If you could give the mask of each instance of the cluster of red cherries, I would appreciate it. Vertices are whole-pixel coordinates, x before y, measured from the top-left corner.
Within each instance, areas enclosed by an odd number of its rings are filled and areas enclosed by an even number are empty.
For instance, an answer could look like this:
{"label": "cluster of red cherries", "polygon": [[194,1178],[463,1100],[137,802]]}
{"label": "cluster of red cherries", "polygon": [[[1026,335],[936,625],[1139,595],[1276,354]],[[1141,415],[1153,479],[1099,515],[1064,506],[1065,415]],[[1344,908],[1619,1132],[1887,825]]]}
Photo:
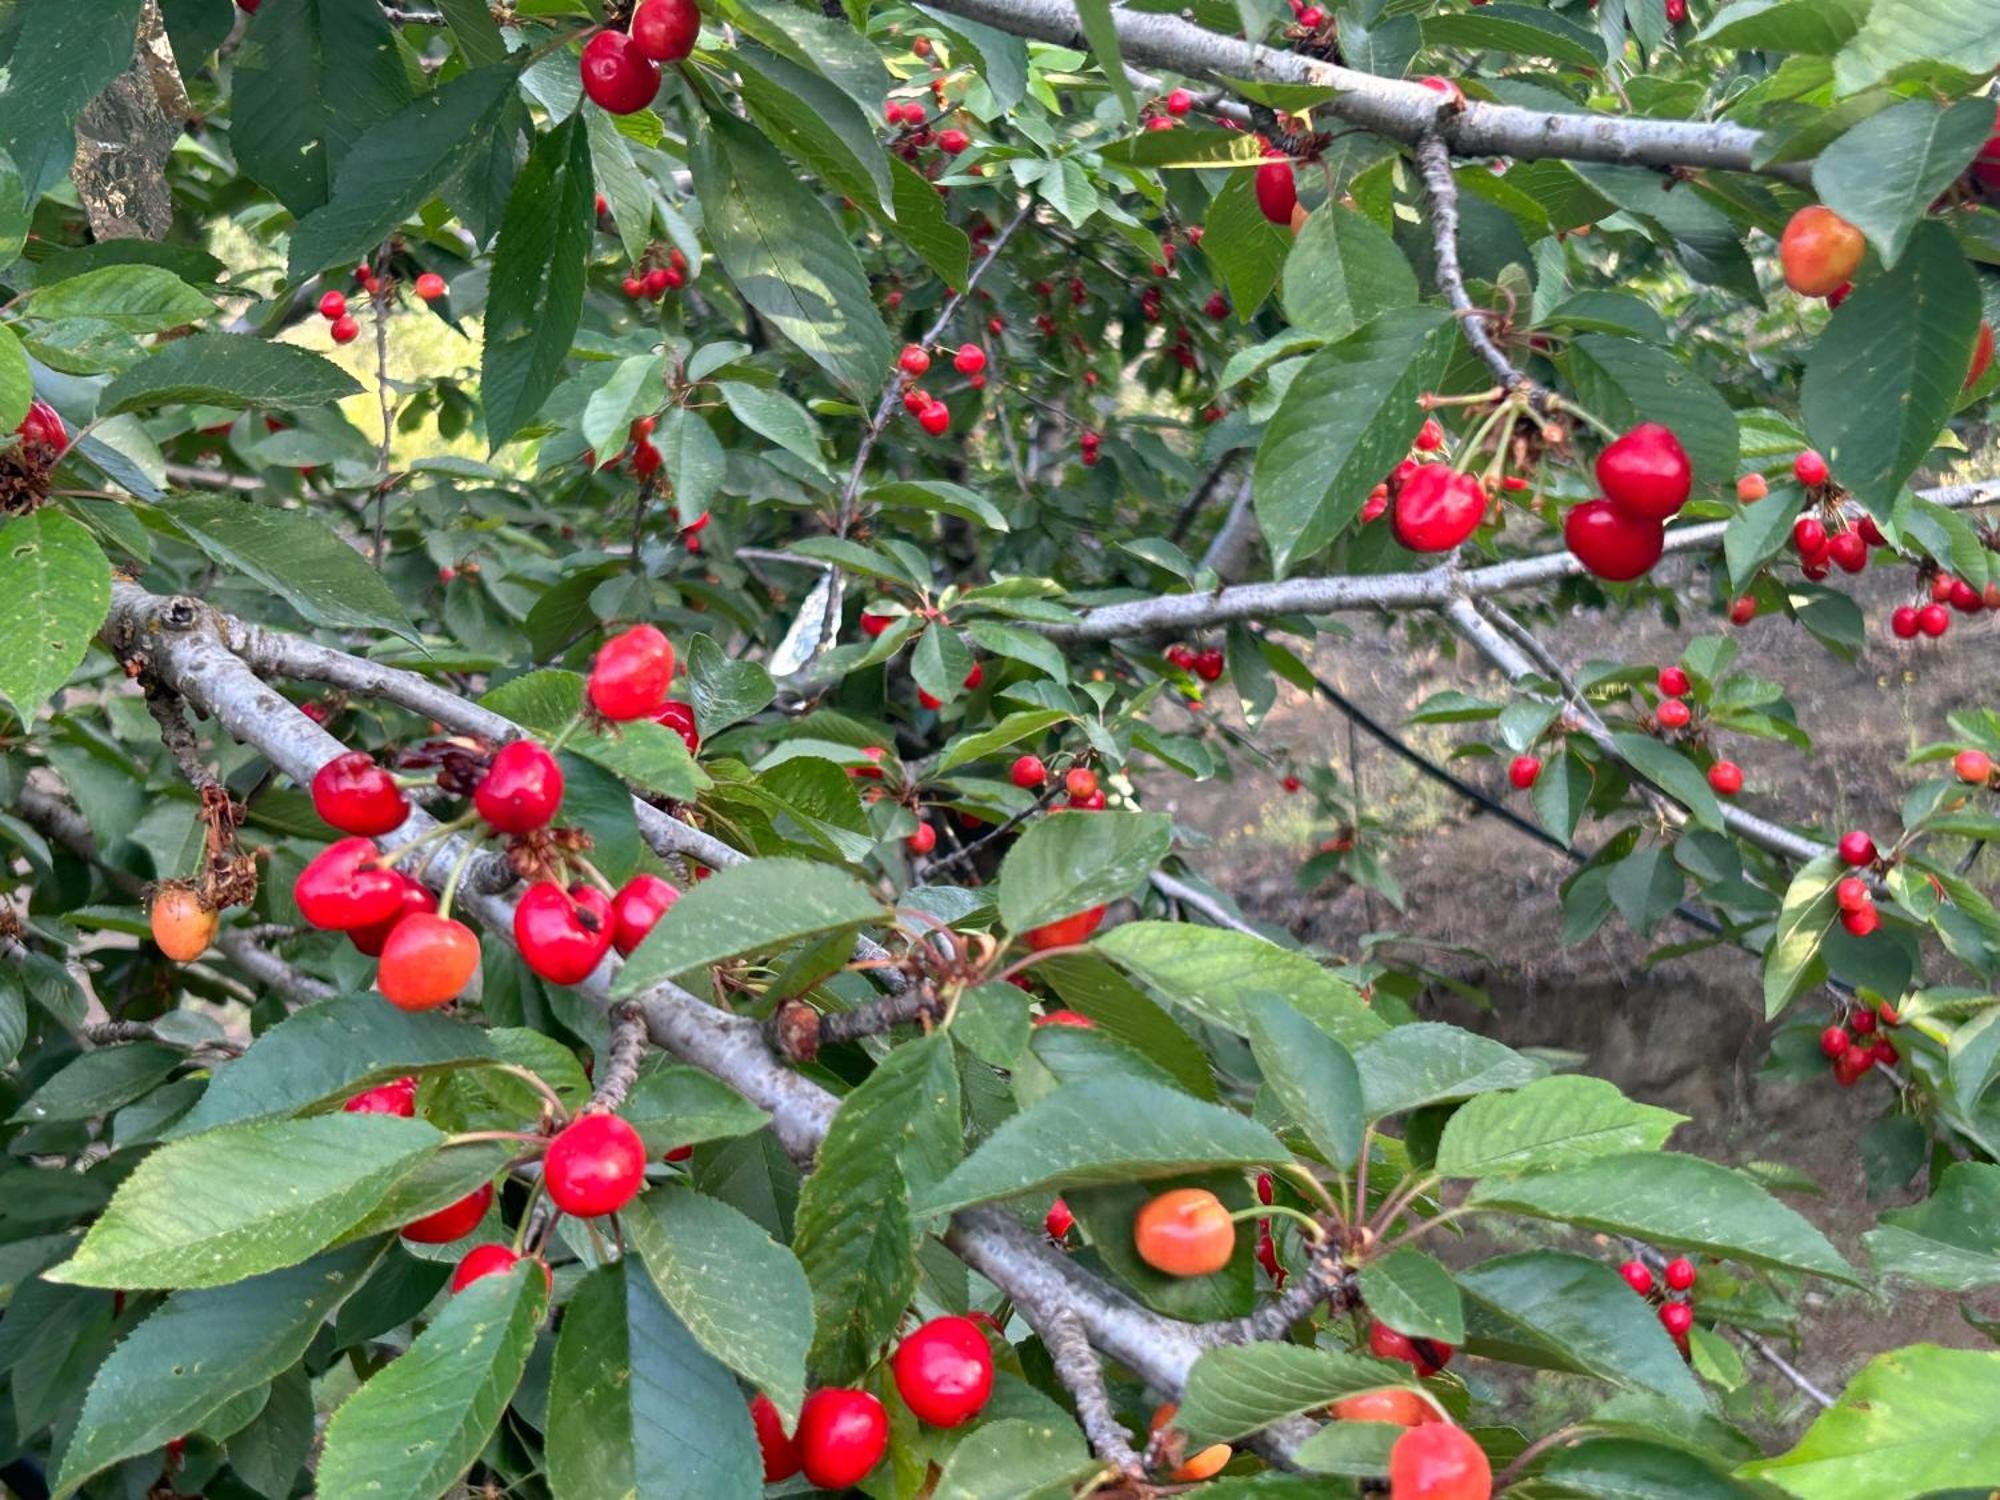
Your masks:
{"label": "cluster of red cherries", "polygon": [[1222,649],[1213,646],[1197,650],[1177,642],[1164,652],[1165,659],[1173,666],[1205,682],[1212,683],[1220,679],[1226,669],[1226,658]]}
{"label": "cluster of red cherries", "polygon": [[[1837,1082],[1843,1087],[1852,1087],[1876,1065],[1893,1066],[1900,1058],[1893,1041],[1879,1028],[1900,1026],[1900,1017],[1894,1007],[1885,1005],[1880,1011],[1864,1006],[1855,1006],[1845,1024],[1831,1024],[1822,1031],[1819,1040],[1820,1051],[1829,1062]],[[1843,907],[1843,920],[1848,911]]]}
{"label": "cluster of red cherries", "polygon": [[692,51],[700,31],[701,15],[695,0],[639,0],[626,33],[611,28],[596,33],[584,46],[579,64],[582,86],[589,99],[608,112],[622,115],[635,113],[652,105],[662,83],[661,63],[684,60]]}
{"label": "cluster of red cherries", "polygon": [[1654,1273],[1643,1261],[1635,1258],[1619,1265],[1619,1274],[1636,1294],[1656,1303],[1659,1320],[1685,1358],[1690,1355],[1689,1335],[1695,1320],[1695,1309],[1691,1292],[1697,1280],[1697,1268],[1689,1258],[1677,1256],[1663,1267],[1659,1278],[1665,1290],[1656,1284]]}
{"label": "cluster of red cherries", "polygon": [[[933,366],[932,354],[919,344],[909,344],[904,347],[898,358],[898,369],[904,385],[902,400],[905,410],[914,416],[925,432],[933,436],[941,436],[950,426],[951,414],[945,403],[924,390],[918,382]],[[977,344],[968,342],[960,345],[951,357],[953,368],[968,379],[968,384],[976,390],[985,388],[987,357],[985,350]]]}
{"label": "cluster of red cherries", "polygon": [[[358,338],[360,330],[357,320],[353,317],[347,296],[336,288],[322,294],[317,306],[320,316],[329,323],[331,340],[338,345],[349,345]],[[415,277],[411,287],[417,296],[426,303],[435,303],[447,295],[448,287],[443,275],[426,270]],[[371,264],[362,261],[353,272],[357,287],[372,298],[380,298],[393,288],[393,283],[386,286]]]}
{"label": "cluster of red cherries", "polygon": [[621,282],[621,291],[630,300],[660,300],[668,291],[681,289],[686,285],[688,262],[685,253],[677,247],[669,247],[662,258],[656,259],[654,251],[650,249],[640,263],[631,268]]}
{"label": "cluster of red cherries", "polygon": [[[390,1003],[406,1011],[432,1010],[460,997],[480,965],[480,945],[474,930],[450,916],[451,884],[442,903],[420,882],[394,867],[401,854],[422,847],[428,837],[385,856],[374,840],[402,826],[411,812],[404,783],[364,751],[352,751],[328,760],[313,777],[311,792],[317,815],[345,835],[308,863],[294,884],[294,900],[315,929],[344,932],[358,950],[378,959],[377,987]],[[614,948],[629,956],[678,898],[678,889],[657,876],[643,872],[615,890],[585,864],[586,880],[535,879],[514,908],[513,933],[524,961],[535,974],[556,984],[579,984]],[[472,813],[442,830],[478,823],[478,838],[505,837],[516,855],[530,855],[538,866],[577,865],[576,842],[551,829],[564,797],[564,776],[552,752],[535,740],[507,742],[480,763],[471,757],[447,757],[451,791],[465,791],[462,764],[471,777]],[[692,708],[667,696],[676,667],[672,646],[656,627],[641,624],[611,638],[598,650],[586,690],[594,715],[613,724],[649,719],[667,726],[695,746]]]}

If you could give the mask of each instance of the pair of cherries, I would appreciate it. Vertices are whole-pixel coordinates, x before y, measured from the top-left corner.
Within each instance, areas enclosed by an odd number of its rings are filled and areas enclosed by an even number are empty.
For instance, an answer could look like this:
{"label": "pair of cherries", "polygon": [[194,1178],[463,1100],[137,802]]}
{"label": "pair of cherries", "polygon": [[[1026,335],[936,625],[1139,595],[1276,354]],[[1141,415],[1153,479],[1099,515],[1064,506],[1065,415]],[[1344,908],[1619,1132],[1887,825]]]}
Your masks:
{"label": "pair of cherries", "polygon": [[1564,518],[1565,544],[1592,575],[1611,581],[1631,581],[1650,571],[1664,553],[1664,524],[1679,511],[1691,495],[1693,476],[1690,459],[1674,433],[1662,424],[1642,422],[1603,450],[1595,467],[1602,498],[1571,509]]}
{"label": "pair of cherries", "polygon": [[642,872],[609,897],[593,886],[579,882],[565,888],[552,881],[536,881],[521,895],[514,912],[513,933],[525,964],[540,977],[556,984],[575,985],[588,976],[614,946],[621,956],[629,956],[679,898],[679,890],[658,876]]}
{"label": "pair of cherries", "polygon": [[695,0],[642,0],[632,17],[629,33],[606,29],[593,36],[583,49],[580,65],[582,87],[591,100],[612,114],[632,114],[651,105],[662,83],[660,63],[679,61],[689,56],[700,32],[701,16]]}

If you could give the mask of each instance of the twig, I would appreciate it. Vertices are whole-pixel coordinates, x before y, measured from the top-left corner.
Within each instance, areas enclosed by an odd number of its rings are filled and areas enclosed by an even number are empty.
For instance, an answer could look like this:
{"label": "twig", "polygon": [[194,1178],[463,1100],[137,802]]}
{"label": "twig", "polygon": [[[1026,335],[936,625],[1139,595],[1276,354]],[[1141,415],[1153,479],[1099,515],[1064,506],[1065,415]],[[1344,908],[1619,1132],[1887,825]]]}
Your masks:
{"label": "twig", "polygon": [[1214,924],[1268,942],[1270,938],[1246,921],[1232,913],[1218,901],[1196,887],[1164,872],[1156,871],[1150,878],[1155,889],[1201,914]]}
{"label": "twig", "polygon": [[1544,407],[1549,396],[1510,361],[1493,337],[1487,324],[1495,315],[1474,303],[1467,290],[1460,259],[1458,194],[1449,150],[1440,135],[1427,131],[1416,141],[1416,157],[1429,199],[1438,285],[1459,317],[1464,337],[1509,392],[1527,389],[1537,410]]}
{"label": "twig", "polygon": [[1740,1327],[1732,1329],[1744,1343],[1773,1367],[1810,1400],[1823,1409],[1830,1409],[1836,1401],[1813,1382],[1773,1348],[1767,1340],[1755,1332]]}
{"label": "twig", "polygon": [[644,1014],[640,1007],[627,1003],[612,1011],[610,1040],[601,1062],[595,1089],[581,1113],[612,1112],[622,1105],[637,1079],[639,1068],[648,1044]]}
{"label": "twig", "polygon": [[943,1013],[943,1003],[930,985],[910,984],[900,992],[849,1010],[823,1014],[803,1000],[794,999],[782,1004],[765,1026],[766,1036],[777,1053],[794,1061],[814,1061],[824,1046],[845,1044],[865,1036],[876,1035],[919,1020],[936,1021]]}
{"label": "twig", "polygon": [[218,785],[216,779],[202,758],[197,737],[184,716],[181,697],[146,673],[142,677],[145,705],[159,728],[162,741],[171,754],[184,779],[198,791]]}
{"label": "twig", "polygon": [[370,297],[377,357],[377,391],[382,430],[379,443],[373,524],[373,559],[378,570],[386,562],[385,541],[386,500],[391,480],[390,470],[393,420],[393,405],[390,391],[388,337],[388,299],[385,290],[376,290]]}
{"label": "twig", "polygon": [[1052,778],[1038,795],[1034,802],[985,833],[965,844],[953,852],[933,859],[929,866],[929,873],[933,878],[940,872],[969,859],[1005,836],[1049,805],[1062,785],[1060,778]]}
{"label": "twig", "polygon": [[1578,1429],[1573,1425],[1559,1428],[1528,1444],[1494,1479],[1493,1490],[1496,1494],[1508,1488],[1537,1459],[1552,1448],[1576,1440]]}
{"label": "twig", "polygon": [[1102,1366],[1079,1319],[1066,1309],[1018,1305],[1017,1309],[1040,1336],[1058,1378],[1074,1397],[1077,1415],[1095,1453],[1129,1480],[1142,1480],[1145,1470],[1143,1460],[1133,1447],[1127,1430],[1120,1424],[1106,1388]]}
{"label": "twig", "polygon": [[1244,1317],[1197,1326],[1196,1335],[1206,1344],[1217,1345],[1272,1341],[1284,1338],[1293,1325],[1309,1315],[1320,1302],[1328,1301],[1330,1312],[1336,1315],[1358,1302],[1358,1280],[1330,1241],[1272,1302]]}

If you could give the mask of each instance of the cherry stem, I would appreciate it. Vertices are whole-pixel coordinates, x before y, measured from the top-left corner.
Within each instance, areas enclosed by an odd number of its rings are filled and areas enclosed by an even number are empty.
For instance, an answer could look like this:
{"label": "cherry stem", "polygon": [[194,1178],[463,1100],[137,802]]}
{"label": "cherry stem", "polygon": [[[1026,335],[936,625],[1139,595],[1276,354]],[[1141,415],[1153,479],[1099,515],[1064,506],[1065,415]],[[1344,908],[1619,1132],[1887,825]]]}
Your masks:
{"label": "cherry stem", "polygon": [[1380,1210],[1370,1221],[1378,1233],[1386,1232],[1398,1216],[1405,1212],[1414,1200],[1442,1180],[1435,1175],[1420,1177],[1412,1177],[1391,1192]]}
{"label": "cherry stem", "polygon": [[541,1141],[541,1136],[531,1132],[496,1130],[486,1130],[459,1133],[447,1136],[444,1145],[446,1149],[471,1144],[499,1141],[523,1143]]}
{"label": "cherry stem", "polygon": [[1460,450],[1454,463],[1454,470],[1460,473],[1467,472],[1471,460],[1475,459],[1496,426],[1505,418],[1509,418],[1523,409],[1525,404],[1519,396],[1510,396],[1498,404],[1482,421]]}
{"label": "cherry stem", "polygon": [[1622,435],[1590,411],[1574,401],[1551,393],[1550,401],[1558,409],[1580,418],[1607,439],[1615,441]]}
{"label": "cherry stem", "polygon": [[1453,1222],[1463,1215],[1464,1209],[1449,1209],[1423,1221],[1411,1229],[1393,1239],[1382,1243],[1377,1247],[1376,1255],[1384,1255],[1412,1243],[1437,1227]]}
{"label": "cherry stem", "polygon": [[1309,1196],[1318,1201],[1327,1212],[1345,1222],[1344,1213],[1324,1184],[1308,1169],[1295,1161],[1281,1164],[1275,1169],[1288,1180],[1303,1188]]}
{"label": "cherry stem", "polygon": [[1533,1461],[1552,1448],[1562,1443],[1573,1440],[1579,1429],[1576,1425],[1568,1425],[1551,1432],[1529,1444],[1499,1473],[1494,1482],[1494,1494],[1505,1490]]}
{"label": "cherry stem", "polygon": [[[569,1111],[560,1096],[548,1082],[530,1069],[510,1063],[494,1062],[486,1065],[516,1077],[527,1083],[545,1100],[555,1121],[565,1121]],[[537,1135],[528,1139],[540,1139]]]}
{"label": "cherry stem", "polygon": [[446,918],[450,917],[455,894],[462,878],[473,857],[478,853],[486,835],[482,831],[466,840],[466,846],[453,865],[439,899],[439,916]]}
{"label": "cherry stem", "polygon": [[477,812],[467,812],[454,819],[439,823],[376,860],[378,868],[393,868],[408,855],[444,839],[469,827],[478,820]]}
{"label": "cherry stem", "polygon": [[580,709],[561,728],[545,748],[552,755],[559,751],[584,724],[584,717]]}
{"label": "cherry stem", "polygon": [[524,1253],[529,1232],[534,1221],[536,1210],[545,1191],[545,1176],[537,1174],[531,1187],[512,1241],[512,1250],[518,1256]]}
{"label": "cherry stem", "polygon": [[567,861],[572,867],[580,872],[607,897],[617,896],[617,888],[588,858],[575,854],[567,856]]}
{"label": "cherry stem", "polygon": [[1267,1205],[1262,1204],[1233,1212],[1229,1216],[1234,1223],[1269,1216],[1284,1216],[1297,1221],[1314,1244],[1324,1243],[1328,1231],[1315,1217],[1305,1211],[1281,1204],[1274,1203]]}
{"label": "cherry stem", "polygon": [[1011,965],[994,977],[995,982],[1005,982],[1034,964],[1047,959],[1088,951],[1089,945],[1085,943],[1056,946],[1035,951]]}

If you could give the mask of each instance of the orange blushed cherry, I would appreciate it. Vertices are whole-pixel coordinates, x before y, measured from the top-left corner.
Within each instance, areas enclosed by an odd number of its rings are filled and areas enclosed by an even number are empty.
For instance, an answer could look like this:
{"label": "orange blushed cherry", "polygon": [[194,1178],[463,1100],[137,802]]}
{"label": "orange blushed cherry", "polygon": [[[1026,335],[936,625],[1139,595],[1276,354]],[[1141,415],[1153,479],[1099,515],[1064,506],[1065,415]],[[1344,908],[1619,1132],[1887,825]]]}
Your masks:
{"label": "orange blushed cherry", "polygon": [[1445,1420],[1436,1407],[1419,1393],[1406,1387],[1390,1387],[1346,1397],[1331,1404],[1331,1414],[1338,1420],[1386,1423],[1406,1427],[1416,1427]]}
{"label": "orange blushed cherry", "polygon": [[491,1182],[482,1185],[464,1198],[404,1226],[400,1232],[402,1237],[415,1243],[430,1244],[445,1244],[461,1238],[477,1227],[484,1217],[494,1195]]}
{"label": "orange blushed cherry", "polygon": [[641,1136],[631,1125],[614,1114],[594,1113],[577,1117],[551,1140],[544,1159],[544,1179],[551,1201],[564,1212],[580,1218],[597,1217],[617,1211],[631,1201],[644,1185],[646,1150]]}
{"label": "orange blushed cherry", "polygon": [[1739,501],[1746,503],[1755,503],[1765,498],[1769,494],[1768,484],[1761,474],[1751,473],[1739,477],[1736,488]]}
{"label": "orange blushed cherry", "polygon": [[1994,762],[1986,752],[1975,749],[1968,749],[1960,752],[1953,759],[1954,772],[1959,780],[1970,785],[1984,785],[1991,779]]}
{"label": "orange blushed cherry", "polygon": [[1412,1428],[1397,1439],[1389,1457],[1390,1500],[1491,1500],[1492,1474],[1489,1460],[1476,1442],[1458,1426],[1441,1422]]}
{"label": "orange blushed cherry", "polygon": [[[1227,1465],[1233,1455],[1231,1445],[1217,1443],[1202,1449],[1187,1457],[1170,1475],[1172,1482],[1186,1484],[1199,1482],[1210,1478]],[[1155,1410],[1149,1425],[1149,1431],[1157,1432],[1171,1423],[1177,1414],[1177,1403],[1166,1403]]]}
{"label": "orange blushed cherry", "polygon": [[901,1341],[892,1359],[892,1371],[899,1394],[919,1420],[936,1427],[951,1428],[964,1424],[984,1408],[991,1393],[994,1372],[991,1350],[978,1326],[964,1317],[943,1316],[922,1325]]}
{"label": "orange blushed cherry", "polygon": [[1099,783],[1096,774],[1088,768],[1078,767],[1066,772],[1064,780],[1065,790],[1071,798],[1088,798],[1099,790]]}
{"label": "orange blushed cherry", "polygon": [[149,923],[154,942],[168,959],[181,963],[191,962],[203,953],[213,939],[219,924],[219,913],[204,906],[195,890],[185,885],[169,884],[161,887],[154,896],[149,913]]}
{"label": "orange blushed cherry", "polygon": [[1826,297],[1851,279],[1863,260],[1866,244],[1861,231],[1825,205],[1813,204],[1802,208],[1792,217],[1781,238],[1780,253],[1786,282],[1795,292],[1808,297]]}
{"label": "orange blushed cherry", "polygon": [[377,987],[393,1007],[408,1012],[435,1009],[457,998],[479,968],[481,954],[479,940],[468,926],[449,917],[420,912],[405,917],[392,928],[384,944],[378,964]]}
{"label": "orange blushed cherry", "polygon": [[1181,1278],[1211,1275],[1227,1265],[1235,1249],[1236,1227],[1225,1206],[1207,1189],[1184,1188],[1171,1190],[1151,1198],[1135,1215],[1133,1229],[1135,1250],[1144,1262],[1165,1274]]}
{"label": "orange blushed cherry", "polygon": [[853,1487],[879,1464],[888,1447],[888,1417],[879,1399],[865,1391],[842,1388],[823,1388],[810,1393],[802,1407],[795,1440],[805,1478],[820,1489],[843,1491]]}
{"label": "orange blushed cherry", "polygon": [[437,301],[446,295],[447,285],[442,275],[434,272],[423,272],[415,279],[414,290],[418,297],[427,302]]}

